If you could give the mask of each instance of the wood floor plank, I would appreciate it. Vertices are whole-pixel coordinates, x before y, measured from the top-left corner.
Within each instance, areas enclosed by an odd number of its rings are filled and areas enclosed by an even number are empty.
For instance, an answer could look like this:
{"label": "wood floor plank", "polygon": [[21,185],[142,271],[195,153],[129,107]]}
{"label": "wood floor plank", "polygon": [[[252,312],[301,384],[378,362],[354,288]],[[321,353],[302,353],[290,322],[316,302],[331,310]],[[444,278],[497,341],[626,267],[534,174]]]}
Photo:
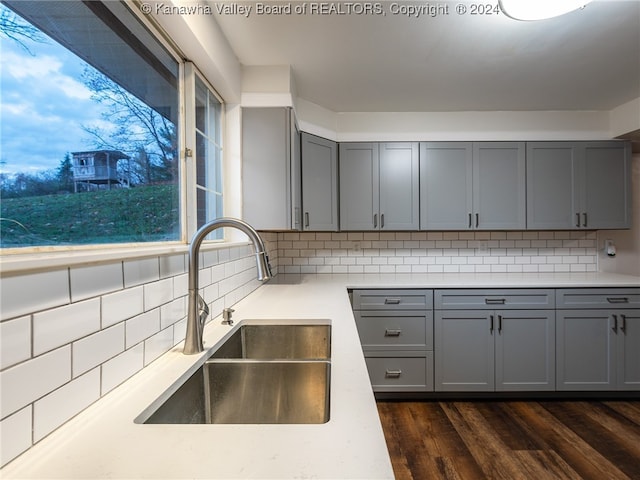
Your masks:
{"label": "wood floor plank", "polygon": [[586,442],[570,428],[564,424],[562,416],[558,418],[537,402],[514,402],[514,409],[522,418],[533,426],[552,450],[558,453],[582,478],[598,480],[603,479],[626,479],[629,478],[612,463]]}
{"label": "wood floor plank", "polygon": [[600,407],[599,402],[550,402],[544,406],[555,415],[563,420],[573,431],[630,478],[640,478],[640,434],[633,429],[631,425],[626,425],[617,421],[607,411]]}
{"label": "wood floor plank", "polygon": [[509,449],[490,426],[490,425],[470,402],[443,402],[443,408],[454,426],[461,436],[467,447],[482,470],[485,478],[503,479],[507,480],[524,479],[522,466],[514,456],[505,454]]}
{"label": "wood floor plank", "polygon": [[397,480],[449,479],[456,480],[506,479],[592,480],[640,479],[640,401],[575,401],[571,402],[553,401],[456,401],[446,402],[433,400],[404,402],[382,401],[377,404]]}

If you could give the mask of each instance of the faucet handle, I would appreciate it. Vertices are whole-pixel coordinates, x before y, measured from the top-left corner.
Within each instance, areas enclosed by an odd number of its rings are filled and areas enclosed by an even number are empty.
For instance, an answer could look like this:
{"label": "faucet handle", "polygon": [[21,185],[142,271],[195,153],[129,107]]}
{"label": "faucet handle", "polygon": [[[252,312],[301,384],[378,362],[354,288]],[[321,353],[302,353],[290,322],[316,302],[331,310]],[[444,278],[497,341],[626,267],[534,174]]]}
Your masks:
{"label": "faucet handle", "polygon": [[231,326],[233,325],[233,323],[232,314],[235,310],[231,308],[226,308],[224,309],[223,310],[223,319],[222,324],[227,324]]}

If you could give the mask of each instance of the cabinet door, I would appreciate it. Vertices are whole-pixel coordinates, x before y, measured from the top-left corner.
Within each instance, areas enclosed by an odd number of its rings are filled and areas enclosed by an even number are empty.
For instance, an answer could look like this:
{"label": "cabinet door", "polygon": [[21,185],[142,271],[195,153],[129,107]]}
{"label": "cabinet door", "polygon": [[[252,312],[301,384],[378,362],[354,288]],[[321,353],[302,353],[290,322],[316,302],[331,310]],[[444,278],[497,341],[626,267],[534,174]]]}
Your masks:
{"label": "cabinet door", "polygon": [[496,350],[495,363],[496,391],[555,391],[555,380],[555,312],[551,310],[536,310],[514,311],[504,310],[495,312]]}
{"label": "cabinet door", "polygon": [[[291,108],[243,108],[242,113],[242,177],[243,219],[259,230],[299,228],[300,207],[299,202],[299,169],[296,164],[296,147],[295,122]],[[296,226],[296,216],[299,222]]]}
{"label": "cabinet door", "polygon": [[527,195],[527,229],[576,229],[576,213],[580,211],[575,203],[576,199],[574,191],[574,172],[576,171],[577,153],[574,143],[562,142],[535,142],[527,144],[526,167]]}
{"label": "cabinet door", "polygon": [[472,202],[472,144],[467,142],[428,142],[420,144],[420,228],[424,230],[461,230],[471,228]]}
{"label": "cabinet door", "polygon": [[379,206],[379,151],[377,143],[341,143],[340,148],[339,168],[340,176],[340,226],[342,230],[373,230],[379,228],[378,210]]}
{"label": "cabinet door", "polygon": [[482,142],[473,144],[473,186],[474,224],[475,228],[486,230],[501,229],[524,229],[526,225],[526,183],[525,144],[512,142]]}
{"label": "cabinet door", "polygon": [[623,390],[640,390],[640,310],[623,310],[615,312],[617,324],[617,377],[618,389]]}
{"label": "cabinet door", "polygon": [[557,390],[616,390],[615,351],[617,338],[614,331],[615,323],[610,310],[558,310],[556,328],[556,366]]}
{"label": "cabinet door", "polygon": [[419,226],[419,156],[418,143],[400,142],[402,143],[380,143],[379,197],[380,203],[380,229],[391,230],[417,230]]}
{"label": "cabinet door", "polygon": [[335,142],[302,132],[302,193],[303,215],[303,229],[313,231],[338,231],[338,183],[337,160],[337,146]]}
{"label": "cabinet door", "polygon": [[467,310],[468,311],[439,311],[435,312],[434,333],[435,375],[435,391],[494,391],[494,333],[496,329],[492,326],[495,320],[491,312]]}
{"label": "cabinet door", "polygon": [[605,229],[630,228],[630,145],[625,142],[590,142],[582,145],[584,158],[583,169],[584,184],[583,199],[583,211],[585,215],[583,219],[583,227],[593,229]]}

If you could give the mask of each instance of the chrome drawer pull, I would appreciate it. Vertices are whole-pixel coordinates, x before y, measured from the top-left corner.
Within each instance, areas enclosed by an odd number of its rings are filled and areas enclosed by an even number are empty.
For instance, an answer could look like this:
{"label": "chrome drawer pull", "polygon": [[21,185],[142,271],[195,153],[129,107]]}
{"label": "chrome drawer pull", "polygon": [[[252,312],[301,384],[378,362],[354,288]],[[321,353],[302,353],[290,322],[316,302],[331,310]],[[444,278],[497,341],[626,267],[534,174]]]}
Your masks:
{"label": "chrome drawer pull", "polygon": [[385,337],[399,337],[401,334],[401,330],[399,329],[386,329],[385,332]]}
{"label": "chrome drawer pull", "polygon": [[607,302],[612,304],[629,303],[629,299],[626,297],[607,297]]}
{"label": "chrome drawer pull", "polygon": [[492,299],[490,298],[485,298],[485,304],[490,305],[503,305],[506,303],[506,299],[504,298],[496,298]]}
{"label": "chrome drawer pull", "polygon": [[402,299],[396,298],[385,298],[385,299],[384,303],[387,305],[395,305],[400,304],[401,300]]}
{"label": "chrome drawer pull", "polygon": [[398,378],[401,376],[402,372],[402,370],[388,370],[388,368],[385,372],[385,377],[388,378]]}

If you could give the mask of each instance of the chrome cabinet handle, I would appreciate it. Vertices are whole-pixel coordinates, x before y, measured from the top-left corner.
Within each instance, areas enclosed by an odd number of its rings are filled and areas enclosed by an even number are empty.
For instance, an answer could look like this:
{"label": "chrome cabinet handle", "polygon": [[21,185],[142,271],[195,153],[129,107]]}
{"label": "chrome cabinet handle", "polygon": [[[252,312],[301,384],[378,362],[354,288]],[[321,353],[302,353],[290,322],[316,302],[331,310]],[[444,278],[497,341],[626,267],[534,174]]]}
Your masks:
{"label": "chrome cabinet handle", "polygon": [[471,229],[472,227],[472,213],[468,213],[468,228]]}
{"label": "chrome cabinet handle", "polygon": [[373,218],[374,228],[377,228],[377,214],[374,214]]}
{"label": "chrome cabinet handle", "polygon": [[588,222],[587,221],[587,214],[585,211],[583,214],[583,227],[587,227]]}
{"label": "chrome cabinet handle", "polygon": [[385,329],[385,337],[398,337],[400,336],[402,331],[399,329]]}
{"label": "chrome cabinet handle", "polygon": [[613,321],[612,331],[617,332],[617,326],[618,322],[617,315],[615,314],[612,315]]}
{"label": "chrome cabinet handle", "polygon": [[386,305],[397,305],[401,303],[401,299],[399,298],[385,298],[384,303]]}
{"label": "chrome cabinet handle", "polygon": [[401,376],[402,372],[403,371],[399,369],[397,370],[391,370],[387,369],[385,372],[385,377],[388,378],[398,378]]}
{"label": "chrome cabinet handle", "polygon": [[305,227],[309,227],[309,212],[305,212]]}
{"label": "chrome cabinet handle", "polygon": [[381,228],[384,228],[384,214],[383,212],[380,216],[381,220]]}
{"label": "chrome cabinet handle", "polygon": [[494,315],[490,315],[490,332],[493,332],[494,330]]}
{"label": "chrome cabinet handle", "polygon": [[629,303],[629,299],[626,297],[607,297],[606,299],[608,303],[614,304],[623,303]]}
{"label": "chrome cabinet handle", "polygon": [[626,315],[621,314],[620,316],[621,320],[621,324],[620,329],[622,332],[626,334]]}
{"label": "chrome cabinet handle", "polygon": [[498,315],[498,332],[501,333],[502,327],[502,315]]}
{"label": "chrome cabinet handle", "polygon": [[506,303],[506,299],[504,298],[485,298],[485,304],[490,305],[503,305]]}
{"label": "chrome cabinet handle", "polygon": [[575,226],[578,227],[580,227],[580,213],[576,213],[576,222]]}
{"label": "chrome cabinet handle", "polygon": [[479,226],[479,215],[477,212],[475,215],[475,228],[478,228]]}

